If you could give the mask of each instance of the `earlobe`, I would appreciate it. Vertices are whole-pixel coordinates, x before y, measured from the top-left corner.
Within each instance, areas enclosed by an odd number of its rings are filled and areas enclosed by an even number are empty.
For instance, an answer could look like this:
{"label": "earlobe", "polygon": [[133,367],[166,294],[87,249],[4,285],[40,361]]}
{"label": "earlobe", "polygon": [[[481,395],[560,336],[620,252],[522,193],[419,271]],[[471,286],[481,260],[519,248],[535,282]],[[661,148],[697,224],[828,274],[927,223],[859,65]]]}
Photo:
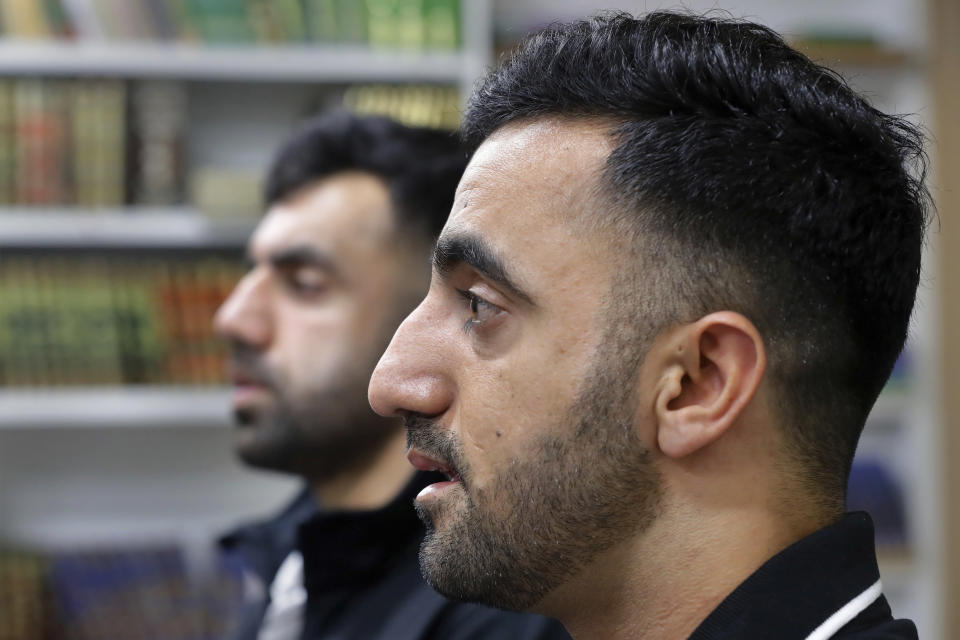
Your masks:
{"label": "earlobe", "polygon": [[688,455],[716,441],[733,425],[757,392],[766,366],[765,350],[760,334],[752,323],[742,315],[732,312],[716,312],[673,331],[666,338],[666,344],[659,345],[660,374],[656,390],[655,407],[657,422],[657,445],[666,456],[677,458]]}

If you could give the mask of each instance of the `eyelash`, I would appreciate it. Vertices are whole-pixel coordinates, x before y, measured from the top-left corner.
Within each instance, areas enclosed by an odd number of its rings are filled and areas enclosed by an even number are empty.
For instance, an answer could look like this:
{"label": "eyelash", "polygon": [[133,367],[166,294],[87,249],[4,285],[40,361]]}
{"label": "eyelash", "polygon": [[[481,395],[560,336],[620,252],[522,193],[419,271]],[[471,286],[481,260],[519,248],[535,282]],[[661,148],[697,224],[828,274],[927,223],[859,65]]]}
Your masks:
{"label": "eyelash", "polygon": [[468,301],[471,315],[465,323],[463,327],[464,331],[469,333],[477,327],[482,325],[485,321],[479,318],[480,310],[488,309],[492,311],[499,310],[499,307],[491,303],[469,291],[457,289],[459,295]]}

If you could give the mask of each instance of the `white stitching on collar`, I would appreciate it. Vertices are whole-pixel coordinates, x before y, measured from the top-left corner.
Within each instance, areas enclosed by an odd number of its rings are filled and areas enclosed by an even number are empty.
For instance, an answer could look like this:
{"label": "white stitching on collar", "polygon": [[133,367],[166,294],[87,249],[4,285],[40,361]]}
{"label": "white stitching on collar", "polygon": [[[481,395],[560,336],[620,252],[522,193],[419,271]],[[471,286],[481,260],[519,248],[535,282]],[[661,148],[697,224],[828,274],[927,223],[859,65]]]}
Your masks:
{"label": "white stitching on collar", "polygon": [[878,579],[874,584],[850,601],[829,617],[811,633],[807,636],[806,640],[827,640],[871,605],[882,595],[882,583]]}

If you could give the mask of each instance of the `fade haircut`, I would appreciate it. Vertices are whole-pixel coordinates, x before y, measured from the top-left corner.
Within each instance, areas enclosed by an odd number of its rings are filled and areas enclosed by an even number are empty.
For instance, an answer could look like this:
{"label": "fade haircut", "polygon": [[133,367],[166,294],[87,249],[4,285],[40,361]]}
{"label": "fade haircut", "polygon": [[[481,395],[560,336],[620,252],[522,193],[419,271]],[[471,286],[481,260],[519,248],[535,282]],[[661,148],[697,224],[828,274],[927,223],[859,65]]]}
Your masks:
{"label": "fade haircut", "polygon": [[778,415],[795,471],[821,506],[832,511],[843,509],[846,481],[860,431],[905,342],[920,274],[921,250],[929,210],[923,137],[907,120],[874,109],[835,73],[808,60],[768,28],[748,22],[659,11],[637,18],[618,12],[549,27],[531,36],[478,86],[467,107],[463,133],[474,146],[504,125],[543,117],[588,118],[608,123],[614,145],[599,180],[606,220],[627,221],[635,260],[627,267],[631,316],[652,327],[636,328],[638,338],[721,309],[735,310],[753,321],[764,338]]}
{"label": "fade haircut", "polygon": [[385,117],[357,115],[343,110],[337,110],[320,115],[309,121],[278,150],[268,172],[264,190],[264,203],[267,208],[285,199],[305,186],[325,177],[344,171],[365,171],[380,177],[388,187],[399,226],[432,237],[438,235],[449,213],[457,185],[468,161],[466,148],[455,133],[433,129],[407,126]]}

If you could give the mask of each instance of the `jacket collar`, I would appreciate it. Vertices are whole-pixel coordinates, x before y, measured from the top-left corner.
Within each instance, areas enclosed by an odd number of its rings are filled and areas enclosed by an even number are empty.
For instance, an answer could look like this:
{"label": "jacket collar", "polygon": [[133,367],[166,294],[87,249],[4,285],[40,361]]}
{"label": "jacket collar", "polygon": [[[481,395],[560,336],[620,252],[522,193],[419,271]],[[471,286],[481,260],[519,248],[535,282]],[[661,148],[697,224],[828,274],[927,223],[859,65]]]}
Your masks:
{"label": "jacket collar", "polygon": [[221,538],[220,544],[223,549],[239,556],[242,563],[266,585],[270,583],[283,560],[293,549],[300,549],[304,559],[304,580],[309,590],[364,583],[373,575],[387,570],[400,549],[419,543],[424,530],[412,506],[414,498],[425,485],[444,479],[436,473],[417,472],[408,484],[390,503],[379,509],[368,511],[327,511],[318,506],[308,488],[304,488],[279,514],[265,521],[241,527]]}
{"label": "jacket collar", "polygon": [[[827,621],[842,622],[841,628],[869,608],[868,614],[890,619],[889,609],[879,591],[879,573],[874,546],[873,524],[866,512],[855,512],[793,544],[770,559],[728,596],[701,624],[691,636],[689,640],[707,640],[759,638],[806,638]],[[858,604],[847,608],[845,614],[835,615],[853,601],[863,605],[856,611]]]}
{"label": "jacket collar", "polygon": [[[415,554],[424,533],[424,528],[413,507],[414,497],[428,484],[444,479],[440,474],[417,472],[404,489],[389,503],[380,509],[365,511],[320,512],[301,524],[298,531],[298,546],[304,558],[304,581],[308,591],[328,589],[368,583],[410,554]],[[409,554],[402,553],[409,548]]]}

